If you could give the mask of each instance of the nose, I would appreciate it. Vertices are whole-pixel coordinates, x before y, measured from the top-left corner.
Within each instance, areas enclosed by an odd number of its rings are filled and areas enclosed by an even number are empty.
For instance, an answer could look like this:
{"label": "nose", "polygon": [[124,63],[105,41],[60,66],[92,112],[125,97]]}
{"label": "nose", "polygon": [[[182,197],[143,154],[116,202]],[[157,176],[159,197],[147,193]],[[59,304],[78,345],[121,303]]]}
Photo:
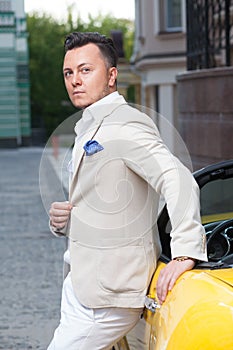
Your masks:
{"label": "nose", "polygon": [[73,74],[72,83],[73,86],[81,85],[82,83],[81,79],[78,73],[75,73]]}

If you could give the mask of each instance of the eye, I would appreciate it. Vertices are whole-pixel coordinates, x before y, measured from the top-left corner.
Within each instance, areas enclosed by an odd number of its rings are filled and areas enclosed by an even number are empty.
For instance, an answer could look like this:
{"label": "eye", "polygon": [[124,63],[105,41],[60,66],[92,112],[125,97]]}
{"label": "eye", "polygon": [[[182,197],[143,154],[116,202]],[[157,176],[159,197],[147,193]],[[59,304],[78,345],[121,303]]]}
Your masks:
{"label": "eye", "polygon": [[64,77],[67,78],[69,78],[72,74],[72,72],[70,71],[65,71],[64,73]]}
{"label": "eye", "polygon": [[82,67],[81,72],[85,74],[89,73],[90,72],[90,68],[88,67]]}

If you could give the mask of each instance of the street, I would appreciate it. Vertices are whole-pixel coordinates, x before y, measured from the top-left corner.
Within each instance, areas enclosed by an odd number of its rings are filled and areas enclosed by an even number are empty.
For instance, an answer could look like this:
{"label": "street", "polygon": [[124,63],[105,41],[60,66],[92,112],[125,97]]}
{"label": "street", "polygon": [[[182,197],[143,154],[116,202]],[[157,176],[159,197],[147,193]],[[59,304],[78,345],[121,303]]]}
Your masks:
{"label": "street", "polygon": [[[57,238],[50,233],[48,226],[48,217],[41,200],[39,185],[39,166],[42,152],[42,148],[21,148],[10,150],[0,150],[0,210],[1,214],[0,227],[0,255],[1,259],[0,276],[0,349],[7,350],[11,349],[18,350],[36,349],[45,350],[59,321],[60,315],[60,303],[62,283],[63,263],[63,256],[66,246],[66,240],[62,238]],[[53,173],[53,168],[47,170]],[[53,177],[57,176],[54,171]]]}

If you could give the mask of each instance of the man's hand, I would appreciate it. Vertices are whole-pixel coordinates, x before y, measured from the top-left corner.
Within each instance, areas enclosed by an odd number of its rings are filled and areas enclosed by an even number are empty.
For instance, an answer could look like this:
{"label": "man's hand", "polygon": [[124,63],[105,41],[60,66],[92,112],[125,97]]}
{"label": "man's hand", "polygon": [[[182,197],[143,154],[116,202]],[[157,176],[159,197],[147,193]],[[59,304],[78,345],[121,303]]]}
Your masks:
{"label": "man's hand", "polygon": [[177,279],[185,272],[192,269],[194,267],[195,263],[192,259],[188,259],[183,261],[179,261],[173,260],[168,263],[165,268],[162,269],[159,275],[157,282],[156,288],[157,292],[157,296],[160,303],[161,304],[165,301],[168,291],[171,291]]}
{"label": "man's hand", "polygon": [[53,203],[52,204],[49,212],[50,216],[50,221],[51,225],[58,229],[60,229],[64,228],[67,223],[69,219],[71,208],[72,210],[72,205],[68,202],[55,202]]}

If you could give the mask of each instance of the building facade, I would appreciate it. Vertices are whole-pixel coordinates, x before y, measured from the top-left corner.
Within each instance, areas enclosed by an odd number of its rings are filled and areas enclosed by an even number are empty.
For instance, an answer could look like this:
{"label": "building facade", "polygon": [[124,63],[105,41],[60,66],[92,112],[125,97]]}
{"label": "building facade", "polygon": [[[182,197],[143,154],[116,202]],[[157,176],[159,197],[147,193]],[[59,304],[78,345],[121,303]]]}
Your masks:
{"label": "building facade", "polygon": [[177,76],[178,85],[179,107],[179,130],[189,150],[192,159],[194,170],[216,162],[232,158],[233,110],[233,101],[232,97],[233,83],[233,0],[186,0],[187,12],[187,72]]}
{"label": "building facade", "polygon": [[186,21],[185,0],[135,0],[135,38],[134,53],[131,60],[134,71],[141,76],[141,105],[148,107],[158,112],[156,123],[159,127],[162,136],[165,141],[171,150],[174,151],[174,135],[172,128],[168,128],[168,124],[177,127],[178,106],[177,105],[177,86],[176,75],[186,70]]}
{"label": "building facade", "polygon": [[29,69],[28,64],[29,60],[26,25],[26,18],[24,10],[24,0],[0,0],[0,88],[0,147],[10,147],[25,146],[30,144],[31,131],[30,120],[30,104]]}
{"label": "building facade", "polygon": [[[159,113],[156,121],[164,140],[173,152],[179,155],[175,138],[176,129],[188,152],[188,157],[191,158],[193,170],[224,159],[232,158],[232,152],[230,140],[233,130],[233,104],[231,96],[233,85],[233,0],[135,0],[135,27],[136,31],[134,53],[132,60],[133,69],[141,76],[141,104],[155,110]],[[171,124],[175,127],[168,128]]]}

